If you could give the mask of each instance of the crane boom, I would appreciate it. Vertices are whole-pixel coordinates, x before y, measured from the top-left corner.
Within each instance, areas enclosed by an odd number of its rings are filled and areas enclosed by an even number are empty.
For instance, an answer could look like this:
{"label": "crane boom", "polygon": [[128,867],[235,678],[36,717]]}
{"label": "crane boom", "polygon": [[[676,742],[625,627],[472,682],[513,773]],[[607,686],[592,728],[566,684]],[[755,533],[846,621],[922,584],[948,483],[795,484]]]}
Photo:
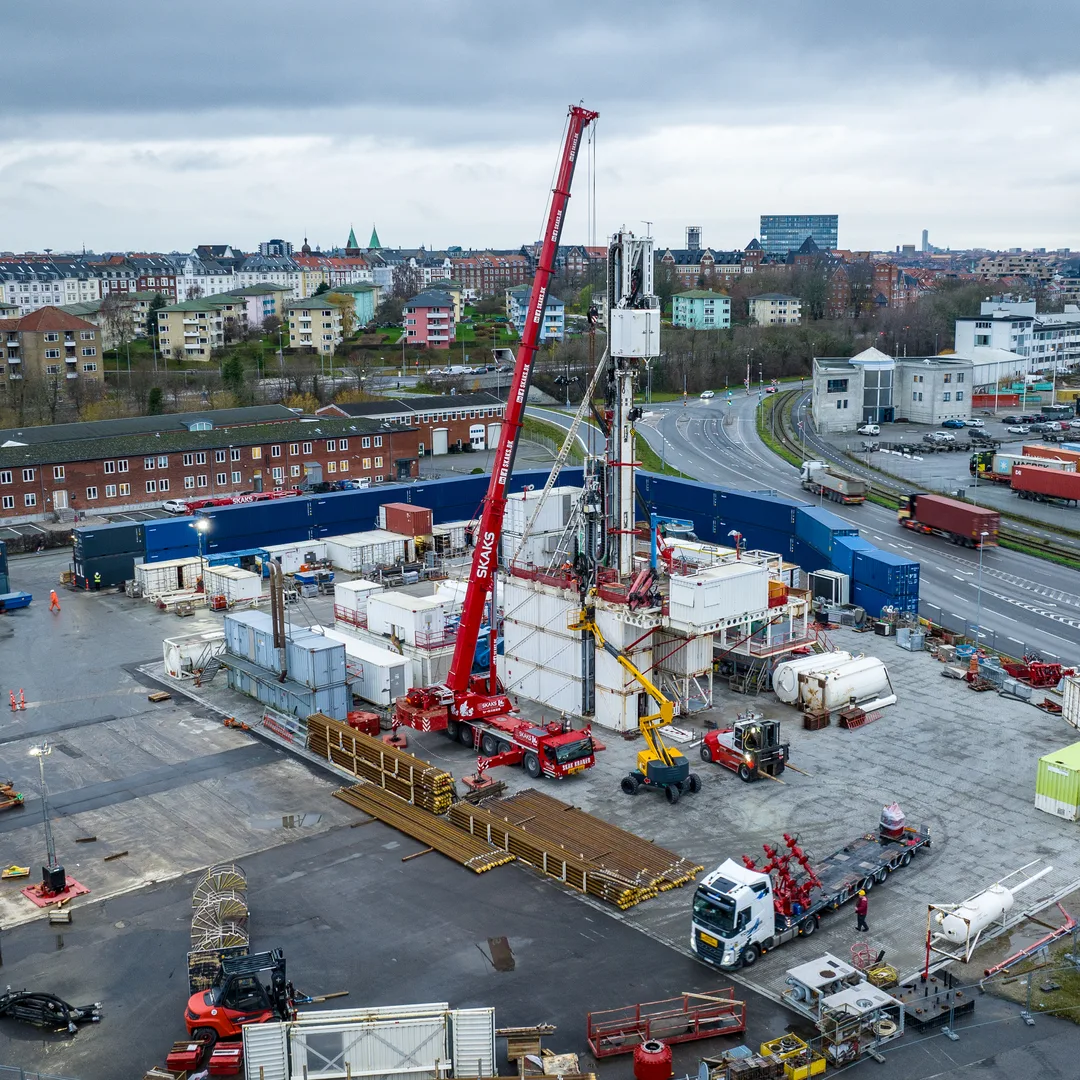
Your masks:
{"label": "crane boom", "polygon": [[518,351],[503,424],[476,537],[469,584],[457,633],[456,644],[446,684],[456,695],[467,692],[485,606],[497,568],[497,551],[501,532],[508,485],[523,419],[533,362],[538,348],[545,308],[583,131],[598,117],[597,113],[578,106],[570,106],[567,129],[530,297],[530,306]]}

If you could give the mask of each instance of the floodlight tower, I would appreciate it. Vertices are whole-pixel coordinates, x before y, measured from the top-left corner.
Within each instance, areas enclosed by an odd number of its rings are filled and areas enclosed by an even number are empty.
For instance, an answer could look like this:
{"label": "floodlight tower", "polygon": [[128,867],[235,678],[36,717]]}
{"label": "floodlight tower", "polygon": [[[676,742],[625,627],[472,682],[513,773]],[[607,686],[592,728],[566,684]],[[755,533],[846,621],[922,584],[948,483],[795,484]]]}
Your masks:
{"label": "floodlight tower", "polygon": [[621,579],[631,576],[633,569],[635,510],[635,473],[637,465],[633,452],[633,425],[643,412],[633,404],[635,379],[640,361],[656,359],[660,354],[660,301],[653,291],[653,240],[651,236],[638,238],[624,228],[611,237],[608,253],[606,310],[608,323],[609,361],[607,375],[607,408],[610,420],[607,443],[608,495],[609,565],[618,569]]}

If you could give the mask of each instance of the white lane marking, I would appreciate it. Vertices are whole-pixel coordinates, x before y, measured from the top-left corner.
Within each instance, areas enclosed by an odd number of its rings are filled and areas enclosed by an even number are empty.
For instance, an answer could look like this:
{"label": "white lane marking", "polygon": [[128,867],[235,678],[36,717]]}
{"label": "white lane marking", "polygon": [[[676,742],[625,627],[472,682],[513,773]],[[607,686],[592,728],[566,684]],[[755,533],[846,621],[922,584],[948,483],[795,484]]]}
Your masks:
{"label": "white lane marking", "polygon": [[1025,643],[1019,639],[1011,637],[1008,637],[1007,640],[1023,645]]}

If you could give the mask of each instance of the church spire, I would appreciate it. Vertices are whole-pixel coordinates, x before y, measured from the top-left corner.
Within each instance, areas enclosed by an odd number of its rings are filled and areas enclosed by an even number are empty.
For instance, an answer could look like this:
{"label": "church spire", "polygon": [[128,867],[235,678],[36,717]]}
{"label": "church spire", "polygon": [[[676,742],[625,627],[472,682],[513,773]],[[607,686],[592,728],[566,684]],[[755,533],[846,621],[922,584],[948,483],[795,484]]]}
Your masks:
{"label": "church spire", "polygon": [[374,224],[372,230],[368,248],[377,250],[381,248],[381,244]]}

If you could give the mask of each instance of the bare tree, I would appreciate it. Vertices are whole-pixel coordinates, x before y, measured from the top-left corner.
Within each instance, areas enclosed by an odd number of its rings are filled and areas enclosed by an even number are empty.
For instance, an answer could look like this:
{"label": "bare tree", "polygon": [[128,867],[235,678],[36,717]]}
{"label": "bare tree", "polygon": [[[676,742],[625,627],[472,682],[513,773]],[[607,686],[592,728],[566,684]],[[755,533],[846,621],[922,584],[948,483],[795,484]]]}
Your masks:
{"label": "bare tree", "polygon": [[340,316],[343,340],[351,338],[356,328],[357,321],[356,316],[355,301],[352,295],[346,293],[328,292],[325,297],[327,303],[337,308]]}
{"label": "bare tree", "polygon": [[119,352],[133,337],[133,327],[132,302],[118,293],[109,293],[102,301],[100,313],[105,333]]}
{"label": "bare tree", "polygon": [[407,263],[403,263],[393,268],[392,277],[391,296],[401,299],[407,299],[417,294],[421,291],[423,283],[423,276],[421,270]]}

